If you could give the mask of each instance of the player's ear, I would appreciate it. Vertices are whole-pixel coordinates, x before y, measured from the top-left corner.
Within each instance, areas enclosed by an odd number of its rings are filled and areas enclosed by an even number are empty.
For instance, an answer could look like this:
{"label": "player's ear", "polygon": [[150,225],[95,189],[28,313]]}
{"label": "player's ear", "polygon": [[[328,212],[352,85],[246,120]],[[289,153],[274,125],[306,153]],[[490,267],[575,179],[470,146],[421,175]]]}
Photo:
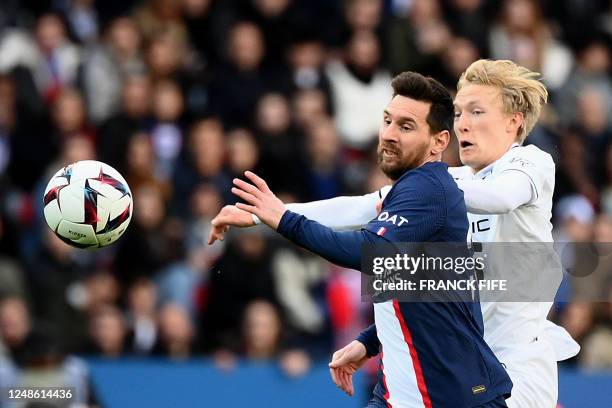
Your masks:
{"label": "player's ear", "polygon": [[507,124],[506,129],[507,132],[518,136],[519,129],[523,126],[524,126],[524,116],[522,112],[516,112],[511,115]]}
{"label": "player's ear", "polygon": [[432,139],[431,152],[432,155],[436,155],[440,154],[445,151],[448,146],[450,142],[450,133],[447,129],[437,133],[433,135]]}

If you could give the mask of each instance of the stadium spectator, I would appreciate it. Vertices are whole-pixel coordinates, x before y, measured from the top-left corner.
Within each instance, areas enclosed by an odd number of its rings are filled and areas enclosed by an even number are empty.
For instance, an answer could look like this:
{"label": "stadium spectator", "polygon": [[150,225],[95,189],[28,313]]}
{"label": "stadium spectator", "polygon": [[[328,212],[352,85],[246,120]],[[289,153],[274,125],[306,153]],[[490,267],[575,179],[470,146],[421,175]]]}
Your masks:
{"label": "stadium spectator", "polygon": [[294,121],[298,130],[302,132],[306,131],[308,127],[315,123],[319,120],[328,117],[331,113],[329,105],[330,101],[322,91],[315,89],[310,89],[306,90],[302,90],[295,93],[292,99],[292,113]]}
{"label": "stadium spectator", "polygon": [[260,159],[259,147],[252,133],[246,128],[236,128],[228,133],[228,167],[232,177],[237,177],[243,174],[247,170],[251,170],[255,169]]}
{"label": "stadium spectator", "polygon": [[148,125],[151,120],[151,103],[152,87],[149,79],[144,76],[128,76],[125,80],[121,92],[121,104],[119,111],[99,126],[100,131],[96,147],[99,159],[107,163],[121,172],[126,171],[126,151],[131,137],[138,132],[147,130]]}
{"label": "stadium spectator", "polygon": [[343,145],[358,150],[365,150],[376,137],[381,117],[376,109],[388,102],[390,95],[388,84],[392,81],[389,73],[380,66],[381,51],[379,42],[374,33],[363,31],[352,34],[346,48],[346,54],[343,61],[332,61],[327,67],[327,74],[330,80],[333,98],[333,109],[335,113],[335,120]]}
{"label": "stadium spectator", "polygon": [[293,93],[300,90],[317,89],[323,92],[328,99],[330,96],[330,86],[329,81],[324,71],[325,51],[324,44],[314,35],[306,32],[301,34],[297,34],[295,38],[287,49],[289,66],[289,91]]}
{"label": "stadium spectator", "polygon": [[161,178],[155,168],[156,160],[153,149],[151,137],[145,133],[137,133],[130,137],[126,154],[126,165],[124,173],[123,173],[128,184],[133,191],[138,190],[141,186],[152,185],[156,185],[160,190],[166,203],[170,200],[171,194],[171,187],[167,180]]}
{"label": "stadium spectator", "polygon": [[52,118],[55,129],[55,135],[51,135],[55,140],[53,141],[61,146],[66,139],[73,137],[86,137],[94,144],[96,140],[96,134],[95,130],[88,122],[85,102],[80,92],[73,88],[63,88],[58,94],[52,106]]}
{"label": "stadium spectator", "polygon": [[93,122],[100,123],[107,119],[120,108],[121,91],[126,77],[133,75],[142,75],[146,69],[141,50],[141,36],[134,21],[128,17],[122,17],[113,21],[105,34],[105,41],[99,45],[94,45],[85,58],[83,70],[83,83],[89,111],[89,115]]}
{"label": "stadium spectator", "polygon": [[69,40],[64,23],[58,15],[52,14],[47,14],[40,17],[37,22],[36,33],[37,49],[34,53],[36,58],[33,65],[29,67],[39,91],[45,100],[50,101],[54,100],[60,90],[65,86],[70,86],[75,84],[79,67],[81,62],[81,57],[79,48]]}
{"label": "stadium spectator", "polygon": [[479,55],[488,55],[489,19],[487,2],[482,0],[451,0],[448,5],[448,9],[446,15],[450,27],[456,37],[463,38],[474,44]]}
{"label": "stadium spectator", "polygon": [[[287,99],[279,93],[266,93],[258,101],[255,114],[255,125],[256,137],[261,156],[259,170],[268,177],[271,185],[276,187],[280,192],[289,193],[297,197],[302,197],[306,194],[303,170],[303,162],[300,152],[303,148],[303,142],[292,126],[290,109]],[[283,169],[282,173],[277,169]]]}
{"label": "stadium spectator", "polygon": [[[190,204],[190,214],[186,229],[185,243],[186,242],[188,274],[187,281],[193,284],[199,275],[205,279],[210,268],[222,254],[224,250],[224,243],[220,242],[219,245],[210,246],[206,244],[207,238],[211,228],[212,228],[210,223],[215,214],[222,208],[223,202],[221,194],[213,185],[204,183],[195,189],[191,197]],[[186,299],[184,295],[181,303],[192,306],[194,298],[194,288],[189,285],[189,290],[185,294],[190,298]]]}
{"label": "stadium spectator", "polygon": [[[58,333],[50,328],[35,324],[31,320],[27,306],[21,297],[9,297],[0,299],[0,344],[4,344],[6,355],[0,352],[0,387],[5,388],[9,387],[13,388],[35,383],[39,377],[45,378],[46,384],[55,384],[67,387],[73,387],[74,397],[73,402],[78,403],[93,402],[93,397],[90,393],[89,375],[87,367],[83,361],[74,357],[67,357],[58,345]],[[3,405],[6,399],[3,395],[2,399]]]}
{"label": "stadium spectator", "polygon": [[169,303],[161,308],[158,315],[159,323],[159,343],[152,353],[176,360],[183,360],[191,357],[194,351],[193,349],[196,335],[195,329],[187,311],[179,305]]}
{"label": "stadium spectator", "polygon": [[184,104],[183,96],[179,87],[173,81],[159,81],[153,89],[152,102],[153,124],[150,130],[151,139],[153,148],[156,158],[156,173],[162,180],[166,180],[170,178],[173,172],[184,142],[183,130],[181,124],[181,115],[183,114]]}
{"label": "stadium spectator", "polygon": [[166,208],[161,190],[155,185],[146,185],[133,192],[135,206],[133,218],[130,227],[118,248],[114,262],[114,272],[117,279],[124,286],[141,277],[152,277],[170,263],[172,246],[170,237],[166,228]]}
{"label": "stadium spectator", "polygon": [[91,258],[78,253],[78,249],[70,246],[60,240],[51,230],[44,230],[42,245],[33,258],[28,270],[28,279],[33,305],[33,313],[36,320],[47,324],[62,335],[61,339],[65,350],[74,350],[81,345],[85,336],[85,316],[79,308],[77,287],[91,271]]}
{"label": "stadium spectator", "polygon": [[128,341],[130,350],[135,354],[140,355],[147,355],[151,353],[158,339],[158,326],[156,318],[157,289],[152,281],[147,279],[138,279],[128,288],[127,301],[128,308],[127,315],[127,321],[130,332]]}
{"label": "stadium spectator", "polygon": [[90,313],[105,305],[110,305],[117,304],[120,296],[120,288],[114,276],[107,270],[99,268],[85,278],[83,284],[78,287],[78,290],[82,292],[74,302],[76,306],[80,306],[80,309]]}
{"label": "stadium spectator", "polygon": [[58,9],[62,12],[66,19],[71,31],[79,41],[81,43],[89,43],[97,41],[99,25],[97,13],[94,2],[94,0],[80,0],[76,1],[59,2]]}
{"label": "stadium spectator", "polygon": [[[251,23],[245,22],[239,22],[231,27],[226,43],[226,57],[224,63],[218,67],[212,80],[210,91],[213,113],[219,116],[225,126],[240,126],[249,124],[253,114],[258,99],[266,90],[267,86],[272,80],[262,66],[262,62],[266,51],[262,33],[259,27]],[[235,98],[234,95],[240,95],[240,98]]]}
{"label": "stadium spectator", "polygon": [[610,121],[612,110],[612,82],[609,76],[611,66],[610,63],[611,53],[609,44],[606,44],[605,37],[597,36],[589,40],[585,46],[577,51],[576,65],[567,80],[559,90],[556,96],[553,100],[554,105],[558,112],[561,121],[563,125],[567,126],[578,121],[578,112],[577,107],[579,94],[586,88],[592,88],[597,89],[604,95],[605,109],[606,115]]}
{"label": "stadium spectator", "polygon": [[236,343],[240,338],[242,317],[247,304],[256,299],[263,299],[278,305],[272,269],[273,259],[275,249],[262,235],[260,231],[253,231],[242,231],[229,242],[223,255],[215,265],[211,272],[208,284],[208,298],[201,317],[201,324],[203,348],[209,350],[227,349],[236,352],[240,349],[241,345]]}
{"label": "stadium spectator", "polygon": [[573,63],[573,56],[567,47],[555,39],[543,15],[538,0],[505,0],[501,9],[500,21],[492,27],[489,39],[489,45],[492,59],[511,59],[517,63],[537,72],[542,72],[543,80],[551,91],[557,90],[566,80],[571,71]]}
{"label": "stadium spectator", "polygon": [[321,119],[312,124],[307,133],[306,148],[306,168],[308,187],[308,197],[312,200],[316,200],[330,198],[340,195],[345,190],[344,185],[344,176],[343,165],[340,154],[341,150],[340,139],[332,119]]}
{"label": "stadium spectator", "polygon": [[449,27],[443,19],[441,4],[438,0],[417,0],[408,8],[397,13],[390,23],[384,38],[387,49],[386,55],[388,67],[393,74],[408,70],[431,74],[440,62],[440,54],[445,48],[451,38]]}
{"label": "stadium spectator", "polygon": [[182,43],[186,42],[187,38],[186,28],[181,18],[181,2],[170,0],[144,0],[134,12],[134,17],[145,40],[150,41],[154,39],[159,33],[166,33],[175,40]]}
{"label": "stadium spectator", "polygon": [[10,233],[7,234],[7,227],[4,217],[0,216],[0,270],[2,270],[2,274],[0,274],[0,296],[5,295],[21,296],[25,298],[27,294],[26,278],[25,273],[21,264],[15,257],[15,251],[6,251],[8,247],[7,242],[10,238]]}
{"label": "stadium spectator", "polygon": [[114,306],[108,305],[101,307],[93,312],[89,321],[89,343],[82,353],[88,355],[94,355],[110,359],[120,358],[127,352],[126,347],[126,340],[127,332],[126,323],[119,309]]}
{"label": "stadium spectator", "polygon": [[264,300],[256,300],[247,305],[244,313],[243,322],[243,352],[245,357],[250,360],[270,360],[274,358],[280,358],[280,365],[287,376],[296,377],[303,375],[310,367],[310,360],[308,355],[302,350],[293,348],[289,349],[284,349],[283,341],[283,325],[278,311],[275,306]]}
{"label": "stadium spectator", "polygon": [[612,127],[610,127],[605,100],[603,94],[599,89],[589,87],[583,89],[577,96],[578,120],[567,133],[566,137],[562,141],[562,146],[564,153],[564,160],[562,166],[571,183],[572,190],[588,197],[597,208],[600,202],[600,192],[607,179],[605,168],[607,150],[612,141]]}
{"label": "stadium spectator", "polygon": [[9,359],[16,364],[22,366],[28,363],[29,358],[28,353],[33,342],[39,341],[32,332],[32,324],[26,302],[21,298],[9,296],[0,300],[0,338]]}
{"label": "stadium spectator", "polygon": [[197,50],[200,58],[206,66],[216,66],[219,62],[223,53],[222,47],[225,28],[231,16],[227,9],[223,10],[220,3],[213,0],[182,0],[183,19],[189,38],[190,44]]}
{"label": "stadium spectator", "polygon": [[[215,117],[194,122],[190,128],[188,140],[184,147],[174,172],[172,181],[174,192],[173,214],[186,218],[188,211],[188,202],[183,198],[191,196],[196,187],[202,183],[211,183],[221,192],[232,182],[224,169],[227,148],[224,130],[221,123]],[[234,198],[226,192],[222,200],[227,203]]]}

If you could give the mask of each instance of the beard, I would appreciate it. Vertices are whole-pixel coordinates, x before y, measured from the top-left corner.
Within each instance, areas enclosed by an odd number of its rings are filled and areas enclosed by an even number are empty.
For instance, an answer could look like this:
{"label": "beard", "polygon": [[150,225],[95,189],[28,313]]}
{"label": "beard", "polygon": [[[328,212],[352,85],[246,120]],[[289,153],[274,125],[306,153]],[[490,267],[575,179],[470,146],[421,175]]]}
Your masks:
{"label": "beard", "polygon": [[[420,166],[425,158],[425,155],[428,149],[428,144],[424,144],[416,147],[413,151],[404,153],[402,150],[394,146],[384,145],[379,144],[377,150],[378,162],[379,166],[383,173],[393,181],[395,181],[401,177],[404,173]],[[383,149],[395,153],[392,157],[385,159]]]}

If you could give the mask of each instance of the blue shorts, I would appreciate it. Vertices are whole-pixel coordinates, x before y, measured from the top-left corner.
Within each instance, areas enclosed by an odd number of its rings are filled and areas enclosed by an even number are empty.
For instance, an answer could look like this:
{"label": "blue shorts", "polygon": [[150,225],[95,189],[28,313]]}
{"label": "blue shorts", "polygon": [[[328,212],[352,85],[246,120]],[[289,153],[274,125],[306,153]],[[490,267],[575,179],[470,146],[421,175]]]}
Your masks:
{"label": "blue shorts", "polygon": [[[476,408],[507,408],[504,397],[500,396],[494,400],[482,405],[481,405]],[[372,399],[367,404],[366,408],[387,408],[388,406],[386,402],[383,399],[376,395],[374,395]]]}

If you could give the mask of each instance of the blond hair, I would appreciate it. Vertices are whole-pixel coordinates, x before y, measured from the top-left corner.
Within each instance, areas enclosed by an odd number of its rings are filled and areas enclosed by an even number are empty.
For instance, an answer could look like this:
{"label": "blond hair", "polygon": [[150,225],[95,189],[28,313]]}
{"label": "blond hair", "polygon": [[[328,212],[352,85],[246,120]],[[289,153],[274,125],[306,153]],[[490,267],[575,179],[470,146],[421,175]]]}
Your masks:
{"label": "blond hair", "polygon": [[517,137],[519,144],[523,142],[538,120],[542,107],[547,102],[548,92],[545,86],[541,81],[541,74],[530,70],[509,60],[489,60],[481,59],[471,64],[461,76],[457,85],[458,91],[467,84],[488,85],[494,86],[500,89],[504,109],[506,113],[511,114],[521,112],[524,117],[524,122],[518,132]]}

